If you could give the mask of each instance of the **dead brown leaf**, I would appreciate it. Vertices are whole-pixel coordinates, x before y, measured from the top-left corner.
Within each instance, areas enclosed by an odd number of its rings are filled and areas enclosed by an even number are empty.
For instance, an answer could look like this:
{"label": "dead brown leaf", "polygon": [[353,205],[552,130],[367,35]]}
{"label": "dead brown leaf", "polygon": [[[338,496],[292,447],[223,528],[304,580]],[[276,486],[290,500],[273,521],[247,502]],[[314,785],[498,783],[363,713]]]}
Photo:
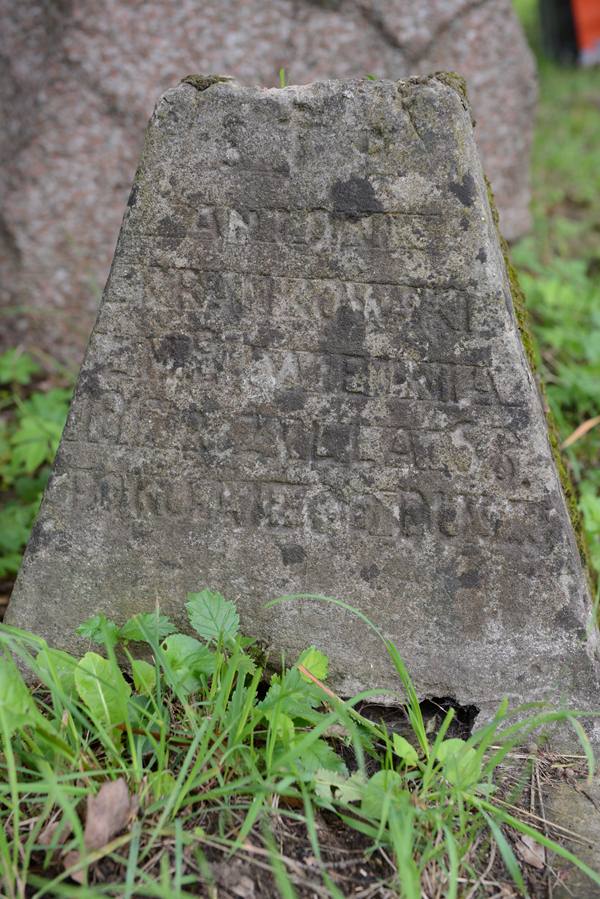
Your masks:
{"label": "dead brown leaf", "polygon": [[125,778],[120,778],[114,781],[105,782],[96,796],[89,795],[87,799],[86,820],[84,834],[85,847],[89,852],[98,849],[105,845],[136,816],[138,804],[136,798],[130,795]]}
{"label": "dead brown leaf", "polygon": [[[130,795],[125,778],[120,778],[115,781],[105,782],[95,796],[90,794],[87,798],[86,817],[84,835],[84,843],[87,852],[93,852],[100,849],[110,842],[113,837],[126,827],[135,817],[138,807],[137,797]],[[65,869],[77,864],[81,858],[80,853],[74,851],[68,853],[63,860]],[[84,878],[84,869],[72,875],[77,882],[82,883]]]}
{"label": "dead brown leaf", "polygon": [[[63,863],[65,870],[76,864],[80,861],[80,853],[76,851],[70,851],[63,857]],[[83,868],[70,875],[72,880],[75,880],[78,884],[83,884],[85,880],[85,871]]]}
{"label": "dead brown leaf", "polygon": [[63,824],[62,820],[53,820],[47,824],[41,832],[38,839],[39,843],[44,846],[50,846],[58,830],[62,827],[56,843],[57,847],[62,846],[73,831],[69,823]]}
{"label": "dead brown leaf", "polygon": [[534,840],[532,837],[526,834],[521,834],[516,841],[515,848],[518,854],[525,863],[539,870],[545,869],[546,864],[546,857],[545,848]]}
{"label": "dead brown leaf", "polygon": [[222,863],[213,867],[213,872],[218,883],[221,888],[228,893],[241,899],[255,899],[256,895],[256,887],[253,881],[244,871],[243,863],[231,860],[227,863]]}

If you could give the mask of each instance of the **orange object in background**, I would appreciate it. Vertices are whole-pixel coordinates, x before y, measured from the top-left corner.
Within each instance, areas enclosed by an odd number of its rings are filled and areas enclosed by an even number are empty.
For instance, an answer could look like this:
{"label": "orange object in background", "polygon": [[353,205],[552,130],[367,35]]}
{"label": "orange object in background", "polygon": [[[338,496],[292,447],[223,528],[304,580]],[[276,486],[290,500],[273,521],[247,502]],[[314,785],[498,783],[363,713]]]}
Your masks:
{"label": "orange object in background", "polygon": [[572,9],[580,61],[584,65],[600,64],[600,0],[571,0]]}

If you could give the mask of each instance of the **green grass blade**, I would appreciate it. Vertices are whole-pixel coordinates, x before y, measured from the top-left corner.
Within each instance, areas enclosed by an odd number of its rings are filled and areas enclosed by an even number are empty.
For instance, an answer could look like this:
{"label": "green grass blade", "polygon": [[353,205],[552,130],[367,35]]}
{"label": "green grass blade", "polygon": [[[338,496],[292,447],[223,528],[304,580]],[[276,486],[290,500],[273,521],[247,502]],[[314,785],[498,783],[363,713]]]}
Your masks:
{"label": "green grass blade", "polygon": [[481,812],[486,821],[498,848],[505,865],[513,881],[521,893],[525,896],[527,892],[520,867],[508,842],[498,825],[490,815],[483,811]]}
{"label": "green grass blade", "polygon": [[141,822],[135,822],[132,828],[132,837],[129,850],[126,872],[124,899],[132,899],[134,892],[140,843],[141,829]]}
{"label": "green grass blade", "polygon": [[445,824],[443,828],[445,837],[445,841],[447,849],[450,868],[448,875],[448,885],[446,899],[456,899],[458,887],[459,865],[459,855],[456,841],[449,827]]}

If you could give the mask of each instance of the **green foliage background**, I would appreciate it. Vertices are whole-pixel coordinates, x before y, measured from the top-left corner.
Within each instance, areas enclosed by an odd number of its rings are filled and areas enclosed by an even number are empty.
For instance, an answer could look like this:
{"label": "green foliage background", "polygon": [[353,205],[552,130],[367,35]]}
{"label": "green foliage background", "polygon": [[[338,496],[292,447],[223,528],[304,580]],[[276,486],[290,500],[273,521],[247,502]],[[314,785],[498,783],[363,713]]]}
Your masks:
{"label": "green foliage background", "polygon": [[12,349],[0,355],[0,580],[16,576],[31,527],[34,521],[66,419],[71,393],[70,387],[56,386],[61,383],[61,377],[55,375],[54,380],[42,380],[43,374],[41,367],[32,356],[17,349]]}
{"label": "green foliage background", "polygon": [[[537,59],[540,95],[532,155],[533,231],[511,250],[526,297],[537,346],[538,366],[562,441],[580,425],[600,413],[600,69],[580,69],[561,67],[541,56],[537,4],[534,0],[513,0]],[[600,571],[600,426],[592,429],[564,452],[577,490],[593,567]]]}

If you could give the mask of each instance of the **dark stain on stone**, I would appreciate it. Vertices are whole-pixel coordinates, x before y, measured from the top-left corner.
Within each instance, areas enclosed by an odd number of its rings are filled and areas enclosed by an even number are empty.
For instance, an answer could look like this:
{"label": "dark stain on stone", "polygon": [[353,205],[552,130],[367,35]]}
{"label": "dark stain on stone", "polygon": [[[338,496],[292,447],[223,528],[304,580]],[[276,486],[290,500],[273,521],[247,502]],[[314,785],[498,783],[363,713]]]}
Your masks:
{"label": "dark stain on stone", "polygon": [[184,367],[189,364],[192,357],[193,349],[193,343],[191,337],[187,335],[175,334],[169,334],[153,345],[153,352],[155,357],[158,362],[173,370]]}
{"label": "dark stain on stone", "polygon": [[138,192],[138,184],[134,183],[127,202],[127,207],[133,207],[136,203]]}
{"label": "dark stain on stone", "polygon": [[[491,364],[491,350],[489,346],[477,348],[468,354],[468,361],[471,363],[484,363]],[[475,423],[475,418],[472,417],[469,419],[470,423]]]}
{"label": "dark stain on stone", "polygon": [[321,348],[326,352],[357,353],[364,354],[366,339],[366,325],[364,315],[358,310],[354,310],[347,306],[340,306],[335,315],[330,321],[325,330],[324,336],[321,342]]}
{"label": "dark stain on stone", "polygon": [[329,10],[336,10],[340,8],[342,4],[343,0],[308,0],[312,5],[323,8]]}
{"label": "dark stain on stone", "polygon": [[463,572],[458,578],[458,581],[461,586],[465,588],[470,588],[480,586],[482,581],[482,574],[480,569],[474,569]]}
{"label": "dark stain on stone", "polygon": [[87,370],[81,372],[79,383],[77,389],[77,394],[82,393],[90,396],[95,399],[99,398],[104,391],[99,377],[98,372],[103,370],[101,366],[95,366]]}
{"label": "dark stain on stone", "polygon": [[333,459],[340,462],[349,462],[351,458],[352,446],[352,429],[350,425],[344,424],[330,424],[323,427],[319,441],[319,457]]}
{"label": "dark stain on stone", "polygon": [[451,191],[460,201],[465,207],[472,206],[476,195],[476,186],[474,178],[470,173],[466,173],[463,177],[462,182],[450,182],[449,187]]}
{"label": "dark stain on stone", "polygon": [[515,433],[526,431],[530,427],[531,415],[527,406],[523,405],[515,405],[510,407],[509,408],[509,418],[508,429]]}
{"label": "dark stain on stone", "polygon": [[303,547],[298,544],[291,544],[293,545],[281,546],[280,548],[283,564],[287,566],[300,563],[304,561],[306,557],[306,553]]}
{"label": "dark stain on stone", "polygon": [[44,529],[42,521],[38,520],[31,532],[28,543],[26,560],[30,559],[41,550],[50,550],[54,553],[67,553],[71,550],[72,544],[69,535],[63,531]]}
{"label": "dark stain on stone", "polygon": [[369,582],[376,578],[379,574],[380,570],[376,564],[372,564],[369,566],[365,566],[361,568],[360,572],[360,576],[364,581]]}
{"label": "dark stain on stone", "polygon": [[347,216],[351,218],[358,218],[371,215],[376,212],[384,212],[383,207],[376,197],[371,183],[365,178],[354,176],[345,181],[337,180],[331,188],[331,197],[335,214]]}
{"label": "dark stain on stone", "polygon": [[296,411],[303,409],[306,403],[306,397],[304,392],[301,388],[296,388],[278,392],[275,397],[275,402],[280,409],[287,412]]}
{"label": "dark stain on stone", "polygon": [[159,221],[157,229],[157,234],[162,237],[175,238],[184,238],[187,232],[184,226],[174,220],[169,216],[165,216]]}
{"label": "dark stain on stone", "polygon": [[468,219],[464,216],[460,219],[460,225],[463,231],[467,231],[469,227],[469,223]]}
{"label": "dark stain on stone", "polygon": [[204,425],[203,418],[203,411],[195,403],[191,403],[187,408],[183,408],[180,412],[182,423],[192,428],[196,433],[200,433]]}
{"label": "dark stain on stone", "polygon": [[480,248],[476,258],[482,263],[486,262],[487,258],[487,255],[483,247],[481,248]]}
{"label": "dark stain on stone", "polygon": [[[282,329],[267,323],[260,323],[256,329],[252,334],[246,333],[243,338],[245,344],[254,348],[265,348],[269,349],[274,346],[281,345],[285,340],[287,336]],[[253,352],[253,358],[262,358],[262,354],[257,350],[258,355]],[[233,335],[232,340],[237,340],[237,336]]]}
{"label": "dark stain on stone", "polygon": [[565,631],[576,631],[580,626],[580,622],[577,616],[569,606],[565,606],[553,617],[553,625],[559,629]]}

